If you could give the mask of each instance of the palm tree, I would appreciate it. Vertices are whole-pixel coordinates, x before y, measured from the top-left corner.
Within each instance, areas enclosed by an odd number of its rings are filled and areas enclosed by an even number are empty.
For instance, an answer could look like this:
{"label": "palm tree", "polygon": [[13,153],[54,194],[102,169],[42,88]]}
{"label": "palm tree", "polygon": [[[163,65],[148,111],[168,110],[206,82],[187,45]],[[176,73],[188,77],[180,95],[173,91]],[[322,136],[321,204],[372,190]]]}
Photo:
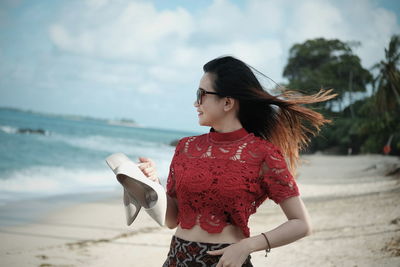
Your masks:
{"label": "palm tree", "polygon": [[[387,49],[385,47],[385,59],[374,65],[372,69],[378,69],[379,73],[374,82],[374,90],[376,93],[377,108],[382,111],[393,111],[397,108],[400,108],[400,72],[398,68],[400,61],[400,35],[392,35],[389,45]],[[375,87],[376,83],[378,85]]]}

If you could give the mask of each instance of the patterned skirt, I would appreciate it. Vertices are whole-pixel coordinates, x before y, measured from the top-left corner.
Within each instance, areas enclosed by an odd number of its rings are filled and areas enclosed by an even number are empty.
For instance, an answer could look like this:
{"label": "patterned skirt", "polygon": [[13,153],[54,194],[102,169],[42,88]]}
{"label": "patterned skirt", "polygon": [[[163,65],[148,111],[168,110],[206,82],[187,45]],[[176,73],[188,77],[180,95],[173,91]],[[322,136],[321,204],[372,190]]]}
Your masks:
{"label": "patterned skirt", "polygon": [[[210,255],[206,253],[207,251],[221,249],[232,244],[230,243],[209,243],[190,241],[185,240],[173,235],[171,240],[170,247],[167,258],[162,267],[215,267],[222,256],[223,255]],[[253,266],[250,260],[251,256],[249,255],[245,262],[243,263],[242,267],[253,267]]]}

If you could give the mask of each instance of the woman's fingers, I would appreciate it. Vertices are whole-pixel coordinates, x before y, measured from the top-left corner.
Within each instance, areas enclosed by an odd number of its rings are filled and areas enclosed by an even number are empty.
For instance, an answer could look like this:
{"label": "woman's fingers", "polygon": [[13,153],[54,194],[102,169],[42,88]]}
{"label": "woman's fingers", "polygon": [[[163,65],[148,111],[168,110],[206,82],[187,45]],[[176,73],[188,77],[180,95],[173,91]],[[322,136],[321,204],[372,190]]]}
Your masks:
{"label": "woman's fingers", "polygon": [[143,172],[150,175],[151,173],[155,173],[156,171],[154,167],[143,167],[141,168],[139,167]]}
{"label": "woman's fingers", "polygon": [[143,162],[148,161],[149,161],[149,158],[145,157],[139,157],[139,160]]}
{"label": "woman's fingers", "polygon": [[148,163],[151,165],[155,166],[155,162],[150,158],[144,157],[139,157],[139,159],[141,162]]}
{"label": "woman's fingers", "polygon": [[139,169],[151,180],[155,182],[159,182],[157,172],[154,161],[149,158],[143,157],[139,157],[139,161],[142,162],[138,164]]}
{"label": "woman's fingers", "polygon": [[148,158],[139,157],[139,160],[142,162],[138,165],[142,166],[147,167],[155,167],[156,165],[154,161]]}

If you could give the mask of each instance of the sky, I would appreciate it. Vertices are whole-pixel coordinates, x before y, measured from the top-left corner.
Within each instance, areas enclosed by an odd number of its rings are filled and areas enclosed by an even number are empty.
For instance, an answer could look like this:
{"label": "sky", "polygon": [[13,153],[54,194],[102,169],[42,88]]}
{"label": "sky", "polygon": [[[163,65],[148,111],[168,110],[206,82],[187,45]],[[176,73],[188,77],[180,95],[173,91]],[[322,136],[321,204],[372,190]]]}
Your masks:
{"label": "sky", "polygon": [[201,0],[123,0],[0,0],[0,106],[50,113],[87,116],[110,119],[131,119],[143,126],[183,131],[208,132],[209,127],[199,126],[196,109],[193,104],[204,64],[214,58],[224,55],[232,55],[249,64],[279,83],[287,81],[281,75],[287,62],[289,50],[294,44],[321,37],[328,39],[337,38],[344,42],[359,41],[363,45],[352,50],[360,57],[363,68],[368,68],[384,58],[384,50],[393,34],[400,34],[400,2],[395,0],[306,0],[302,1],[288,0]]}

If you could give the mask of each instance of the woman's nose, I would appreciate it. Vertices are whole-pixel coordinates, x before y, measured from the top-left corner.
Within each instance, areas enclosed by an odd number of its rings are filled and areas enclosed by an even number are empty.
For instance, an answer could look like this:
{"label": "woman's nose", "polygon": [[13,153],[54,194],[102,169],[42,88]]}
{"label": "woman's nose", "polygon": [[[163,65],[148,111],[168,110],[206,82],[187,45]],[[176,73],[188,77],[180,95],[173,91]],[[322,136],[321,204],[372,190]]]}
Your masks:
{"label": "woman's nose", "polygon": [[195,107],[199,106],[196,100],[195,100],[193,104],[194,106]]}

